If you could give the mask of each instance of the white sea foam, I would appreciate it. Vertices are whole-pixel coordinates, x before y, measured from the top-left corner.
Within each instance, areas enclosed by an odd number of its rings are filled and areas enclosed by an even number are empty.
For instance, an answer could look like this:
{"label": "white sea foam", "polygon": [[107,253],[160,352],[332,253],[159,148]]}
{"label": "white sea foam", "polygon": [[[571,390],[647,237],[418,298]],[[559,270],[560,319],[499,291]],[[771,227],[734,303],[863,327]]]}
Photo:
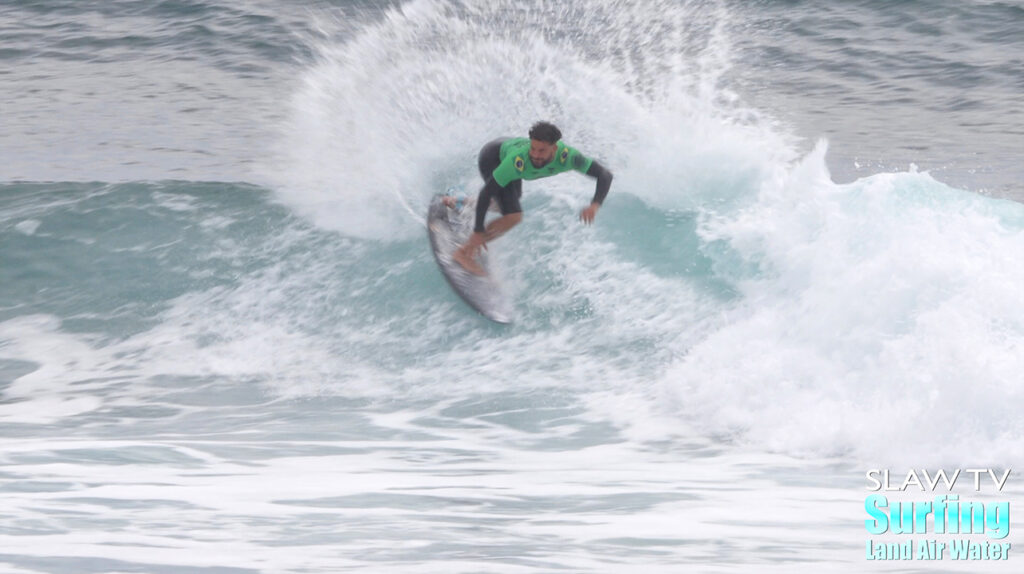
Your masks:
{"label": "white sea foam", "polygon": [[848,185],[832,185],[823,164],[823,144],[781,180],[766,183],[753,207],[709,221],[702,232],[707,239],[727,242],[732,258],[722,258],[720,271],[733,274],[745,297],[724,324],[668,370],[665,379],[679,390],[708,428],[736,434],[774,449],[820,453],[854,451],[856,456],[889,460],[952,461],[969,455],[976,444],[987,444],[985,460],[1015,460],[1023,454],[1021,419],[1014,413],[1024,388],[1017,373],[1024,365],[1017,350],[1024,339],[1024,298],[1016,287],[1024,277],[1014,261],[1024,244],[1024,208],[1014,202],[993,200],[946,187],[923,173],[887,174],[869,177]]}

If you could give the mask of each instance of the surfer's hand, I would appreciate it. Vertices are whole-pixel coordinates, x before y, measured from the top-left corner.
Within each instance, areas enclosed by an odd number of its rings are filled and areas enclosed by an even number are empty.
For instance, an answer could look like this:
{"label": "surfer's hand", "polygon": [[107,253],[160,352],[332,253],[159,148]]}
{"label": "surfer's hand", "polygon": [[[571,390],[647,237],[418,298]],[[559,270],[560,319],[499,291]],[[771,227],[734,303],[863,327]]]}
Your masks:
{"label": "surfer's hand", "polygon": [[580,218],[584,223],[588,225],[592,223],[600,207],[599,203],[594,202],[580,212]]}

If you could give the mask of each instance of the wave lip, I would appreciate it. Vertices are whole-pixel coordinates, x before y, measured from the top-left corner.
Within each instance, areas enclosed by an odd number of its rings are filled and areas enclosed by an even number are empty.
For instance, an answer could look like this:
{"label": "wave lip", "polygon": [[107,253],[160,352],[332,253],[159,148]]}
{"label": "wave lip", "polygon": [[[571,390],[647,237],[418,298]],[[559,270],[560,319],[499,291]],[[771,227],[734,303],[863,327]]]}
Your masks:
{"label": "wave lip", "polygon": [[755,206],[706,225],[705,238],[728,244],[727,256],[719,256],[718,271],[733,278],[744,297],[721,327],[669,370],[666,377],[690,402],[701,405],[700,416],[714,432],[733,434],[789,452],[830,454],[854,451],[855,456],[895,457],[910,456],[939,460],[973,451],[972,445],[989,444],[992,462],[1024,452],[1024,423],[1014,407],[1024,391],[1018,372],[1024,361],[1018,351],[1024,339],[1024,300],[1018,288],[1024,273],[1013,261],[1024,245],[1024,205],[949,188],[923,173],[881,174],[839,186],[828,181],[822,144],[781,185],[764,187]]}

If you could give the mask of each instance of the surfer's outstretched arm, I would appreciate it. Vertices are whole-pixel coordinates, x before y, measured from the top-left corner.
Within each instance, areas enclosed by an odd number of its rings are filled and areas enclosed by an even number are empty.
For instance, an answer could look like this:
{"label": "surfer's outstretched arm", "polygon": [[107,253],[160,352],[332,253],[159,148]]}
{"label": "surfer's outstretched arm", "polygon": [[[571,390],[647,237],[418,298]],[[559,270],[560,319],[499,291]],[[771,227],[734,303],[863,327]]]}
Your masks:
{"label": "surfer's outstretched arm", "polygon": [[611,172],[595,160],[585,174],[597,179],[595,193],[590,205],[581,211],[580,215],[580,219],[588,224],[592,223],[597,213],[609,191],[613,176]]}
{"label": "surfer's outstretched arm", "polygon": [[586,174],[597,179],[595,194],[592,200],[592,203],[602,204],[610,189],[613,177],[613,174],[606,168],[594,159]]}

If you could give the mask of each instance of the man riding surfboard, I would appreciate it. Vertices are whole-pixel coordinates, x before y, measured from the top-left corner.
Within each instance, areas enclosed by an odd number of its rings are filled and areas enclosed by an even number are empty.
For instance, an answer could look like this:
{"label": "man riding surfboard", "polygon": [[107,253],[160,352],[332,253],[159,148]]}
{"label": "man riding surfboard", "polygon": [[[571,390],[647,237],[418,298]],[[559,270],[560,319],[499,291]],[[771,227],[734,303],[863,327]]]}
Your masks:
{"label": "man riding surfboard", "polygon": [[[577,150],[563,143],[560,130],[551,123],[542,121],[534,124],[529,131],[529,138],[500,138],[484,145],[478,157],[478,167],[485,184],[477,198],[474,231],[466,243],[459,247],[453,255],[454,260],[468,271],[477,275],[485,275],[485,271],[476,260],[480,250],[488,241],[498,238],[522,221],[521,197],[523,180],[538,179],[573,170],[597,179],[595,194],[589,206],[580,211],[580,219],[587,224],[592,223],[610,188],[613,174],[596,161],[583,155]],[[503,215],[484,226],[484,219],[493,201]]]}

